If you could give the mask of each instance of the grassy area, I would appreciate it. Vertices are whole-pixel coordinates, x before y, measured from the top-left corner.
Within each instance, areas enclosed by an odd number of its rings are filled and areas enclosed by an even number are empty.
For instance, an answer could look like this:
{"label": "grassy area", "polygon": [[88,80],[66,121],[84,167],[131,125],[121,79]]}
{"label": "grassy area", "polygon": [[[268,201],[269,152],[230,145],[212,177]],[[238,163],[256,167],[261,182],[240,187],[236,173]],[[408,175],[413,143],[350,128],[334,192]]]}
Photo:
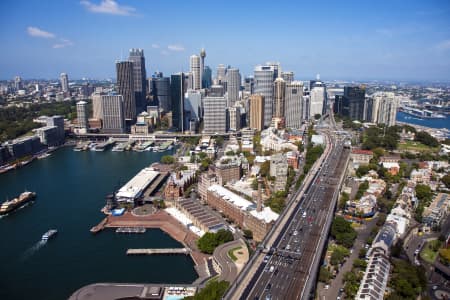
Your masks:
{"label": "grassy area", "polygon": [[237,259],[237,258],[234,254],[235,251],[242,249],[242,247],[236,247],[234,248],[229,250],[228,252],[228,256],[234,261],[238,260]]}
{"label": "grassy area", "polygon": [[442,243],[442,242],[438,240],[434,240],[426,243],[421,252],[420,255],[422,259],[431,264],[434,262],[438,254],[438,251]]}
{"label": "grassy area", "polygon": [[400,143],[398,144],[398,148],[399,150],[412,151],[419,151],[417,152],[426,151],[437,151],[440,149],[438,148],[430,147],[419,142],[413,141],[407,141],[404,143]]}

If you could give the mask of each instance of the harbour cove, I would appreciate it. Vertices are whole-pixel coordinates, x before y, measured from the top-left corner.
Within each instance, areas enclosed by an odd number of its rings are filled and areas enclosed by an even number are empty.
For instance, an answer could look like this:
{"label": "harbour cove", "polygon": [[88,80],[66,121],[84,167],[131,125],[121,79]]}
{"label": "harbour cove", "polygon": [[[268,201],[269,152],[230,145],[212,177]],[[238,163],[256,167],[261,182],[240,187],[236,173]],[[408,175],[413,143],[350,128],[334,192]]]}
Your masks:
{"label": "harbour cove", "polygon": [[[126,251],[130,248],[178,248],[183,246],[160,230],[152,229],[142,234],[118,234],[108,229],[94,236],[89,229],[105,216],[99,211],[105,204],[105,195],[126,182],[143,168],[160,159],[164,154],[173,154],[173,150],[165,153],[145,152],[95,152],[91,151],[75,152],[70,148],[63,148],[53,153],[51,157],[33,162],[29,166],[8,172],[0,175],[0,201],[11,199],[26,190],[37,192],[36,202],[0,219],[0,232],[3,236],[0,275],[2,279],[0,285],[0,299],[67,299],[74,291],[87,284],[98,282],[170,283],[192,283],[197,277],[192,259],[186,255],[168,256],[127,256]],[[50,228],[57,228],[59,234],[44,244],[40,243],[41,236]]]}

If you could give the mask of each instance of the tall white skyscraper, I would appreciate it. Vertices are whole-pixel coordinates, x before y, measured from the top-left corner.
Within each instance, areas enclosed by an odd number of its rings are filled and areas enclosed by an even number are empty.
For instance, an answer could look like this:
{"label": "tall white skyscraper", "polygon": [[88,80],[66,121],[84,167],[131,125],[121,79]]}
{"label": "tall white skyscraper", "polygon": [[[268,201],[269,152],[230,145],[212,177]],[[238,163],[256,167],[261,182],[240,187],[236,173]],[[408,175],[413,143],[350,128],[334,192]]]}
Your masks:
{"label": "tall white skyscraper", "polygon": [[235,68],[231,68],[229,69],[228,69],[226,74],[227,88],[227,106],[229,107],[234,106],[234,102],[239,101],[239,93],[241,82],[241,77],[239,71],[239,69]]}
{"label": "tall white skyscraper", "polygon": [[265,101],[264,108],[264,126],[270,126],[272,118],[273,106],[274,99],[273,94],[273,85],[275,77],[274,78],[275,70],[275,66],[256,66],[254,72],[254,94],[258,94],[263,96]]}
{"label": "tall white skyscraper", "polygon": [[315,82],[310,92],[310,100],[309,119],[313,119],[316,114],[318,114],[322,115],[324,111],[324,107],[326,100],[326,90],[325,85],[321,82]]}
{"label": "tall white skyscraper", "polygon": [[208,134],[219,133],[226,133],[226,97],[218,97],[208,96],[203,99],[204,111],[204,128],[203,132]]}
{"label": "tall white skyscraper", "polygon": [[388,126],[395,126],[396,122],[397,102],[395,100],[395,94],[391,92],[378,92],[371,96],[373,100],[371,115],[372,115],[371,120],[374,123],[380,124],[384,124]]}
{"label": "tall white skyscraper", "polygon": [[76,103],[78,127],[81,128],[87,129],[88,127],[88,123],[87,106],[87,102],[83,101],[80,101]]}
{"label": "tall white skyscraper", "polygon": [[102,93],[95,93],[93,94],[92,95],[92,100],[93,114],[93,118],[98,119],[103,119],[102,102]]}
{"label": "tall white skyscraper", "polygon": [[66,73],[61,73],[60,76],[61,88],[62,92],[67,92],[69,91],[69,87],[68,76]]}
{"label": "tall white skyscraper", "polygon": [[216,82],[217,80],[216,84],[219,84],[225,86],[226,78],[226,70],[227,72],[225,65],[221,64],[219,64],[217,68],[217,73]]}
{"label": "tall white skyscraper", "polygon": [[103,116],[103,132],[108,133],[125,133],[125,124],[124,101],[122,95],[116,95],[112,94],[110,95],[103,95],[101,96]]}
{"label": "tall white skyscraper", "polygon": [[300,129],[303,120],[302,116],[303,114],[302,109],[303,111],[303,82],[299,81],[293,81],[286,84],[285,101],[285,108],[286,128],[293,128]]}
{"label": "tall white skyscraper", "polygon": [[193,80],[192,87],[194,90],[198,90],[201,89],[201,61],[199,56],[197,55],[192,55],[190,58],[190,71],[192,74]]}

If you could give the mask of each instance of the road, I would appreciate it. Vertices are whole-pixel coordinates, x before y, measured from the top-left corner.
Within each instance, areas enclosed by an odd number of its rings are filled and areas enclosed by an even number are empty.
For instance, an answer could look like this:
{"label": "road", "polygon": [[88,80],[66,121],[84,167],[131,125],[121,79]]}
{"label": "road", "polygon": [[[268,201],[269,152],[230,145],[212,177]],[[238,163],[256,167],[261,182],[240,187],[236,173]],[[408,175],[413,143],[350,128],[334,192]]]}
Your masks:
{"label": "road", "polygon": [[240,240],[235,240],[228,243],[223,244],[219,246],[215,249],[213,254],[216,261],[221,267],[220,280],[224,280],[229,282],[233,282],[236,278],[237,274],[237,267],[233,260],[228,256],[228,251],[234,248],[239,247],[246,247],[244,241]]}
{"label": "road", "polygon": [[256,253],[247,266],[247,274],[243,275],[239,283],[240,287],[232,287],[225,297],[227,299],[306,299],[313,288],[322,252],[334,212],[336,201],[337,190],[348,160],[349,150],[343,148],[343,141],[337,141],[331,136],[326,134],[327,146],[322,160],[312,168],[302,189],[294,195],[294,199],[286,209],[280,221],[262,244],[265,246],[265,250]]}

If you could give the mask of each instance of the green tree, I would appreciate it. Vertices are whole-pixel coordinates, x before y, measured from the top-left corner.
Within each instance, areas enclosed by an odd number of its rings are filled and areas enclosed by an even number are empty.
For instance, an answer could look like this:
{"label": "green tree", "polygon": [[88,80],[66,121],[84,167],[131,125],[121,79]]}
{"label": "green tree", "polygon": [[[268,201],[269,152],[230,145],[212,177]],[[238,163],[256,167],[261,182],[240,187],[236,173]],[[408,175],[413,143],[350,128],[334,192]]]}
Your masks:
{"label": "green tree", "polygon": [[415,134],[415,141],[417,141],[425,145],[432,147],[437,147],[439,146],[439,142],[427,132],[422,131]]}
{"label": "green tree", "polygon": [[357,235],[356,231],[352,227],[350,222],[346,221],[342,216],[337,216],[333,221],[331,230],[331,234],[338,244],[342,245],[345,247],[350,248],[352,247]]}
{"label": "green tree", "polygon": [[165,155],[161,157],[161,163],[166,164],[173,164],[175,162],[175,158],[173,156],[167,155]]}
{"label": "green tree", "polygon": [[320,267],[319,277],[319,281],[325,283],[329,283],[331,281],[332,275],[330,271],[329,271],[327,267],[323,266]]}
{"label": "green tree", "polygon": [[270,172],[270,161],[266,161],[262,163],[260,169],[260,173],[262,177],[266,177],[269,176]]}
{"label": "green tree", "polygon": [[244,237],[248,239],[252,239],[253,237],[253,233],[252,231],[248,229],[244,229],[243,231],[244,235]]}
{"label": "green tree", "polygon": [[315,114],[314,116],[315,120],[319,120],[321,118],[321,114]]}
{"label": "green tree", "polygon": [[450,188],[450,174],[446,174],[446,175],[442,177],[441,181],[443,182],[446,187],[446,188]]}
{"label": "green tree", "polygon": [[212,254],[215,248],[220,245],[222,244],[233,240],[233,236],[231,232],[227,230],[222,229],[215,233],[207,232],[197,241],[197,245],[201,251],[208,254]]}

